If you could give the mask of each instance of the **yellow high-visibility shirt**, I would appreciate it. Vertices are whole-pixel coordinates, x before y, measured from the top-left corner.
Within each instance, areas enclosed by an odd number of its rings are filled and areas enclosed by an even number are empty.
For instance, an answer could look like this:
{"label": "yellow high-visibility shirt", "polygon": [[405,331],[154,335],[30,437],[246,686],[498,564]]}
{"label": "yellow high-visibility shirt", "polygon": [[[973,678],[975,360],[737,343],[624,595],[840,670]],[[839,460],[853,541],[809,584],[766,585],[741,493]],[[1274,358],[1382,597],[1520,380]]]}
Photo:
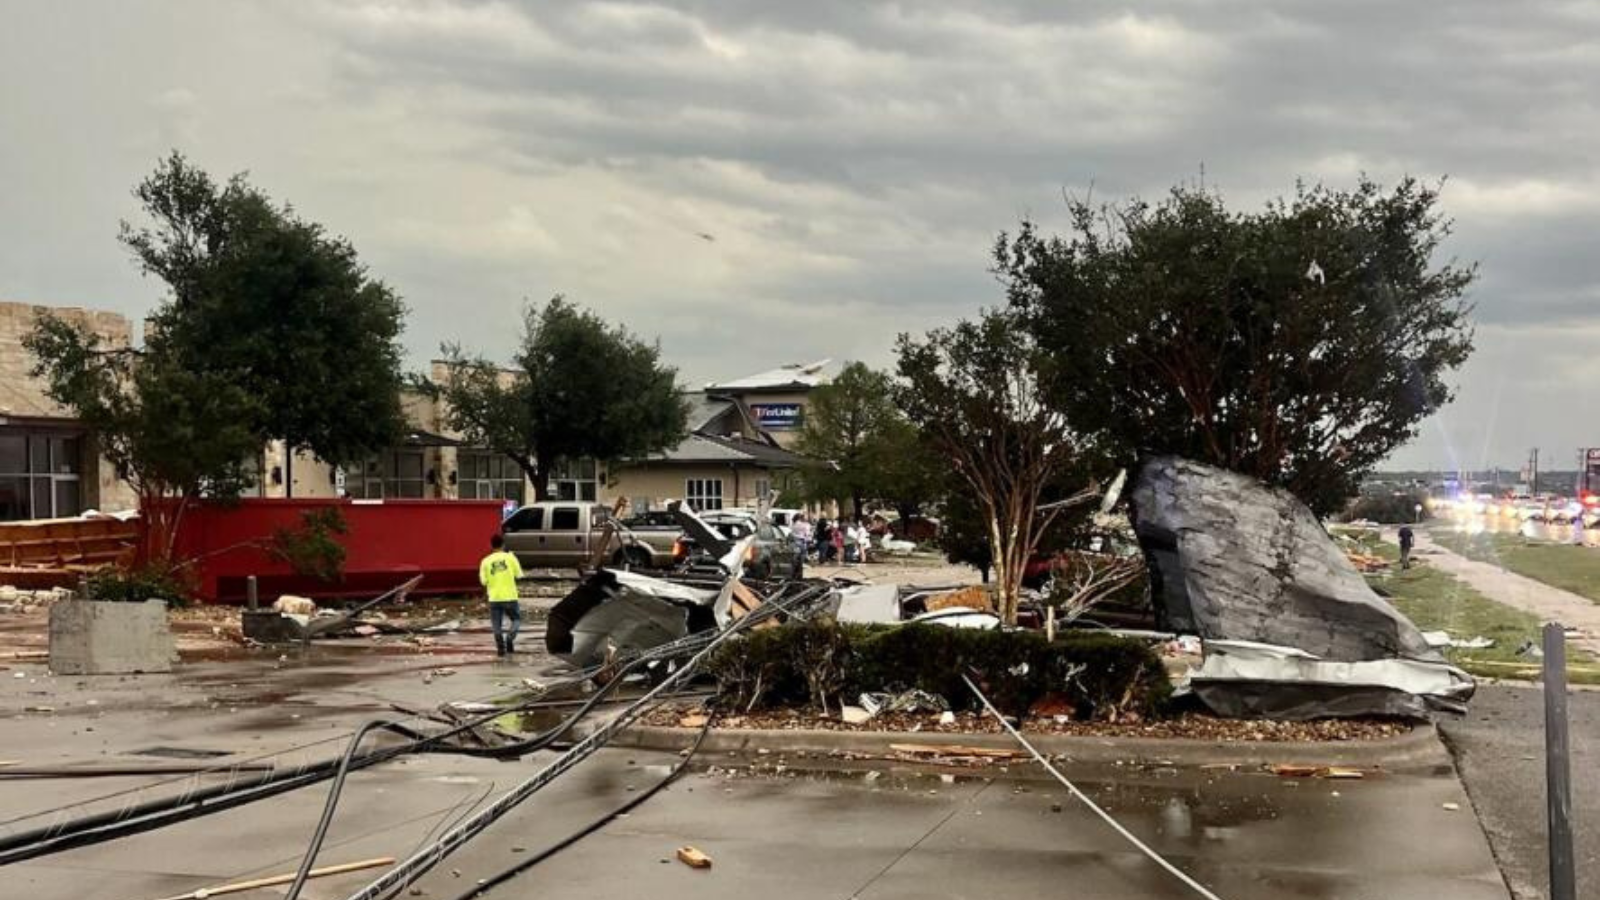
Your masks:
{"label": "yellow high-visibility shirt", "polygon": [[487,590],[489,602],[498,602],[516,601],[518,597],[518,589],[516,579],[524,574],[515,555],[507,551],[501,550],[488,555],[480,562],[480,582]]}

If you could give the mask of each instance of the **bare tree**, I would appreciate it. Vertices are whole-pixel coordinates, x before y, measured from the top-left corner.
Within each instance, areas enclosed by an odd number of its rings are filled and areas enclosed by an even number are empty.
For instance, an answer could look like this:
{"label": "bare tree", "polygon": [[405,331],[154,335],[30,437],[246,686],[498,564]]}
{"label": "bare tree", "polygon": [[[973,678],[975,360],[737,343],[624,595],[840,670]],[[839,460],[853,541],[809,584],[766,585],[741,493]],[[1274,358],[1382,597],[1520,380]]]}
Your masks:
{"label": "bare tree", "polygon": [[1060,625],[1071,624],[1107,599],[1138,582],[1147,573],[1142,556],[1121,556],[1107,553],[1069,552],[1058,556],[1053,562],[1051,572],[1053,587],[1048,602],[1057,609],[1056,622]]}
{"label": "bare tree", "polygon": [[1025,567],[1052,523],[1070,507],[1096,497],[1091,489],[1040,511],[1044,491],[1080,462],[1079,444],[1062,414],[1047,405],[1041,391],[1041,368],[1046,362],[1017,318],[1006,312],[992,311],[951,328],[932,331],[922,341],[900,335],[897,396],[904,411],[949,461],[961,484],[971,490],[986,524],[995,569],[997,608],[1005,623],[1015,624]]}

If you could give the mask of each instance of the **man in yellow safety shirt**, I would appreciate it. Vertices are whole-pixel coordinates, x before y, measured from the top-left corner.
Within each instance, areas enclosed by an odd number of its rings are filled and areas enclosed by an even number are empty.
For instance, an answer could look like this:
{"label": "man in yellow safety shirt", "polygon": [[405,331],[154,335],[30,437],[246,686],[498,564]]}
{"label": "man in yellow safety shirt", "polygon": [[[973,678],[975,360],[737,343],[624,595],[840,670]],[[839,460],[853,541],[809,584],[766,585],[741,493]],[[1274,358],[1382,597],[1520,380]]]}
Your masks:
{"label": "man in yellow safety shirt", "polygon": [[[502,657],[514,652],[514,643],[520,628],[520,613],[517,580],[523,573],[516,555],[504,550],[504,537],[496,532],[490,539],[492,551],[480,562],[480,583],[486,588],[492,628],[498,656]],[[509,631],[502,636],[502,625],[505,618],[510,620]]]}

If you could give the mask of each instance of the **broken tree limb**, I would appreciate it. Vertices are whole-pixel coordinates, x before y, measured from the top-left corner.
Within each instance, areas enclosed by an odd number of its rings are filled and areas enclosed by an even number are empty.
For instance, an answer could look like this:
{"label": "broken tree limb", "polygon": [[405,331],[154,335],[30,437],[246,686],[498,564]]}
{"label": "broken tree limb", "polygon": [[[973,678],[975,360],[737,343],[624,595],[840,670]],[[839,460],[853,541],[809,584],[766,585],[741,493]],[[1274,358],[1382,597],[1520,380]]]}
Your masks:
{"label": "broken tree limb", "polygon": [[[159,900],[199,900],[224,894],[237,893],[289,883],[295,878],[294,872],[268,877],[219,885],[215,887],[198,889],[185,893],[162,898]],[[392,857],[381,857],[318,868],[311,871],[308,877],[315,878],[346,873],[380,866],[391,865],[397,861]]]}

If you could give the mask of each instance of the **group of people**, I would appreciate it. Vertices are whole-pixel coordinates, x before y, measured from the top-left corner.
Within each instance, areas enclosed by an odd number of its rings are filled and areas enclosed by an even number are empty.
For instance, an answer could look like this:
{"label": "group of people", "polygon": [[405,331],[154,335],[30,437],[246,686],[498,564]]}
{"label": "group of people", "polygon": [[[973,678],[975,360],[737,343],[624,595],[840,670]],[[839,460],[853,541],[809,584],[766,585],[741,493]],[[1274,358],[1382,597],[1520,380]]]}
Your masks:
{"label": "group of people", "polygon": [[831,521],[825,518],[820,518],[814,526],[805,513],[795,515],[790,525],[790,541],[794,550],[793,573],[798,578],[806,559],[813,558],[820,564],[866,561],[870,548],[870,534],[865,519]]}

